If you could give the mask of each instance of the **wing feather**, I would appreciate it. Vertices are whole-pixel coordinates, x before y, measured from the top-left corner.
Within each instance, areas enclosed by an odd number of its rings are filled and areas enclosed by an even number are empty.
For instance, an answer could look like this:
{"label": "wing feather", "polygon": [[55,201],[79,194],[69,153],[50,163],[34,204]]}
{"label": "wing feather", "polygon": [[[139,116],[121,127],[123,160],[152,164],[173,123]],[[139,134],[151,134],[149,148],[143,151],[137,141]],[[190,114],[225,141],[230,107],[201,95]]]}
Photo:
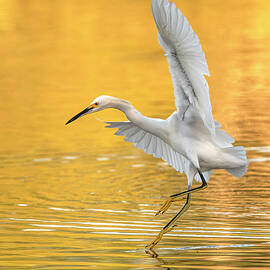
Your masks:
{"label": "wing feather", "polygon": [[[143,150],[147,153],[153,155],[154,157],[161,158],[165,161],[177,171],[181,173],[185,172],[187,175],[190,163],[186,158],[174,150],[170,145],[165,142],[160,138],[140,128],[131,122],[106,122],[108,128],[118,128],[118,130],[114,135],[125,136],[125,141],[131,142],[138,148]],[[209,179],[210,173],[205,172],[206,181]],[[201,179],[194,177],[200,181]]]}
{"label": "wing feather", "polygon": [[145,135],[145,132],[143,130],[139,130],[137,134],[136,138],[134,138],[134,143],[138,143],[141,139],[142,140]]}
{"label": "wing feather", "polygon": [[206,59],[199,40],[196,34],[184,16],[174,3],[167,0],[151,0],[152,10],[155,22],[158,29],[158,39],[166,54],[169,65],[169,69],[171,74],[174,88],[175,102],[179,115],[183,118],[186,111],[190,105],[194,106],[198,111],[205,125],[210,130],[211,134],[215,134],[215,128],[210,101],[208,85],[204,75],[209,75]]}
{"label": "wing feather", "polygon": [[157,138],[157,142],[156,153],[157,157],[159,157],[160,158],[163,154],[162,145],[158,140]]}

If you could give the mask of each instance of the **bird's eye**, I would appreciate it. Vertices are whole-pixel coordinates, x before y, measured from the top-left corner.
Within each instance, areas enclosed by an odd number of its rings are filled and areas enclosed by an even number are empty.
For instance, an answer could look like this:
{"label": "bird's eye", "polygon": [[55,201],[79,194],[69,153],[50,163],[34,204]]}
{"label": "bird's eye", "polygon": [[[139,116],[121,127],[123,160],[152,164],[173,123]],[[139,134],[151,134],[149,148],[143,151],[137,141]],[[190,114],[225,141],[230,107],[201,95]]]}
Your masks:
{"label": "bird's eye", "polygon": [[98,102],[97,102],[95,103],[93,104],[97,106],[98,106]]}

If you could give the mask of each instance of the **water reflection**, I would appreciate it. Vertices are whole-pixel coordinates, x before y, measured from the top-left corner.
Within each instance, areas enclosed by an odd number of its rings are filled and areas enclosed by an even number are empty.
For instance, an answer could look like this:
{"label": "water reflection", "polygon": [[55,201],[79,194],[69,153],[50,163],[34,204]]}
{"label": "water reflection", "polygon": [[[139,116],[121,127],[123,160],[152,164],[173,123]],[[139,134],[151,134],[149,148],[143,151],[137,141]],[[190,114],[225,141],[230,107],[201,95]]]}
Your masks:
{"label": "water reflection", "polygon": [[[269,225],[270,211],[269,188],[270,130],[268,126],[269,86],[269,1],[248,1],[244,3],[232,1],[176,1],[198,34],[206,54],[211,74],[209,84],[215,119],[222,123],[225,129],[236,138],[238,144],[246,147],[250,164],[247,176],[239,180],[233,178],[223,171],[218,171],[212,176],[208,189],[194,196],[190,210],[186,213],[178,227],[165,237],[159,246],[157,259],[145,255],[144,247],[181,206],[181,202],[174,205],[164,216],[154,217],[162,201],[171,194],[186,189],[186,179],[163,162],[145,154],[112,135],[112,131],[104,128],[103,122],[89,116],[70,127],[65,127],[64,122],[72,114],[101,94],[118,96],[128,100],[144,114],[155,117],[166,118],[174,108],[172,87],[166,61],[156,39],[156,34],[149,3],[142,1],[82,1],[79,6],[76,1],[34,1],[0,0],[1,64],[0,73],[1,127],[0,176],[1,180],[0,215],[0,265],[6,269],[76,269],[203,269],[241,269],[245,267],[268,269],[270,264],[269,257],[270,230]],[[123,116],[116,111],[100,112],[99,117],[105,120],[124,120]]]}

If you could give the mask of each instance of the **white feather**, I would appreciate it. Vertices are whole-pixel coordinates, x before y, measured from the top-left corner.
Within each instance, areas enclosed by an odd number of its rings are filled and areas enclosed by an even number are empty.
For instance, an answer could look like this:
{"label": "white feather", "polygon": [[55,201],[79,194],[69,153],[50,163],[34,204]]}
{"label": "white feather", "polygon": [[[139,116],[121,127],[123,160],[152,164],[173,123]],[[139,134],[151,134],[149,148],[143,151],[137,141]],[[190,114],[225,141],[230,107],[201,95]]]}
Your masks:
{"label": "white feather", "polygon": [[[125,141],[133,143],[135,147],[144,150],[145,153],[150,154],[157,158],[161,158],[165,161],[177,171],[181,172],[179,173],[185,172],[189,179],[194,176],[190,174],[190,170],[191,162],[189,161],[183,156],[174,150],[170,145],[166,143],[160,138],[150,133],[143,130],[131,122],[104,122],[109,125],[105,127],[110,128],[118,128],[118,130],[114,135],[125,136]],[[206,181],[208,181],[211,173],[209,170],[208,174],[206,171],[204,174]],[[201,181],[201,179],[197,177],[194,178],[198,181]]]}
{"label": "white feather", "polygon": [[175,102],[178,112],[183,119],[187,108],[191,105],[197,109],[205,125],[214,136],[215,132],[215,126],[212,114],[208,85],[204,75],[209,75],[208,67],[206,61],[205,56],[201,47],[199,39],[184,16],[174,3],[167,0],[152,0],[151,2],[153,15],[158,29],[158,39],[166,54],[169,65],[169,69],[171,74],[174,88]]}
{"label": "white feather", "polygon": [[[100,96],[93,101],[90,106],[69,120],[67,124],[86,114],[92,113],[109,108],[114,108],[123,112],[129,121],[125,122],[106,122],[109,128],[119,128],[115,135],[124,136],[126,141],[131,142],[138,148],[155,157],[161,158],[178,171],[187,175],[188,188],[191,192],[197,189],[190,190],[194,179],[205,184],[204,178],[207,182],[213,169],[224,169],[236,177],[242,177],[247,169],[248,164],[243,147],[232,147],[234,139],[221,129],[221,125],[213,120],[208,88],[204,75],[209,75],[207,64],[199,40],[186,19],[173,3],[169,3],[168,0],[151,0],[154,18],[159,32],[158,37],[160,43],[166,53],[174,87],[175,101],[177,111],[172,113],[166,120],[146,117],[139,112],[127,101],[118,98],[107,96]],[[166,226],[162,234],[174,226],[179,213]],[[160,235],[147,247],[151,250],[160,239]],[[183,211],[188,205],[190,197],[188,195]],[[158,213],[163,212],[167,210],[166,205]]]}

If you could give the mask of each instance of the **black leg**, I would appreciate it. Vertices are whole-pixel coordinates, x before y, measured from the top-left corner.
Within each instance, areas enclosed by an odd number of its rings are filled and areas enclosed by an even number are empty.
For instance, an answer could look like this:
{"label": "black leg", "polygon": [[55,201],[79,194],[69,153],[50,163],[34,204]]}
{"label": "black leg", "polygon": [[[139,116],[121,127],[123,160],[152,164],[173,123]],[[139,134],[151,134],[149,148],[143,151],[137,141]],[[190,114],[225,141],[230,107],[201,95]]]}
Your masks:
{"label": "black leg", "polygon": [[172,202],[180,200],[181,197],[187,194],[201,190],[207,187],[207,183],[202,173],[198,170],[198,172],[200,176],[202,181],[202,185],[198,187],[191,189],[188,190],[183,192],[172,195],[167,199],[160,209],[156,214],[157,215],[165,213],[172,203]]}
{"label": "black leg", "polygon": [[201,190],[207,187],[207,183],[202,174],[198,169],[198,172],[200,176],[202,181],[202,185],[199,187],[192,189],[190,189],[184,192],[173,195],[167,200],[163,206],[166,205],[165,210],[161,209],[163,212],[167,210],[172,202],[186,194],[187,194],[186,202],[182,208],[175,216],[175,217],[170,220],[167,225],[163,227],[163,228],[157,236],[150,244],[146,246],[146,248],[152,250],[158,242],[162,239],[163,235],[172,229],[176,224],[176,223],[182,214],[186,211],[187,211],[190,206],[191,193],[194,192]]}
{"label": "black leg", "polygon": [[190,205],[190,200],[191,196],[189,193],[187,196],[186,202],[182,208],[175,216],[173,219],[169,221],[167,225],[163,227],[163,228],[157,236],[150,244],[146,246],[146,248],[152,250],[153,247],[162,239],[163,235],[169,231],[173,228],[177,221],[184,212],[187,211]]}

